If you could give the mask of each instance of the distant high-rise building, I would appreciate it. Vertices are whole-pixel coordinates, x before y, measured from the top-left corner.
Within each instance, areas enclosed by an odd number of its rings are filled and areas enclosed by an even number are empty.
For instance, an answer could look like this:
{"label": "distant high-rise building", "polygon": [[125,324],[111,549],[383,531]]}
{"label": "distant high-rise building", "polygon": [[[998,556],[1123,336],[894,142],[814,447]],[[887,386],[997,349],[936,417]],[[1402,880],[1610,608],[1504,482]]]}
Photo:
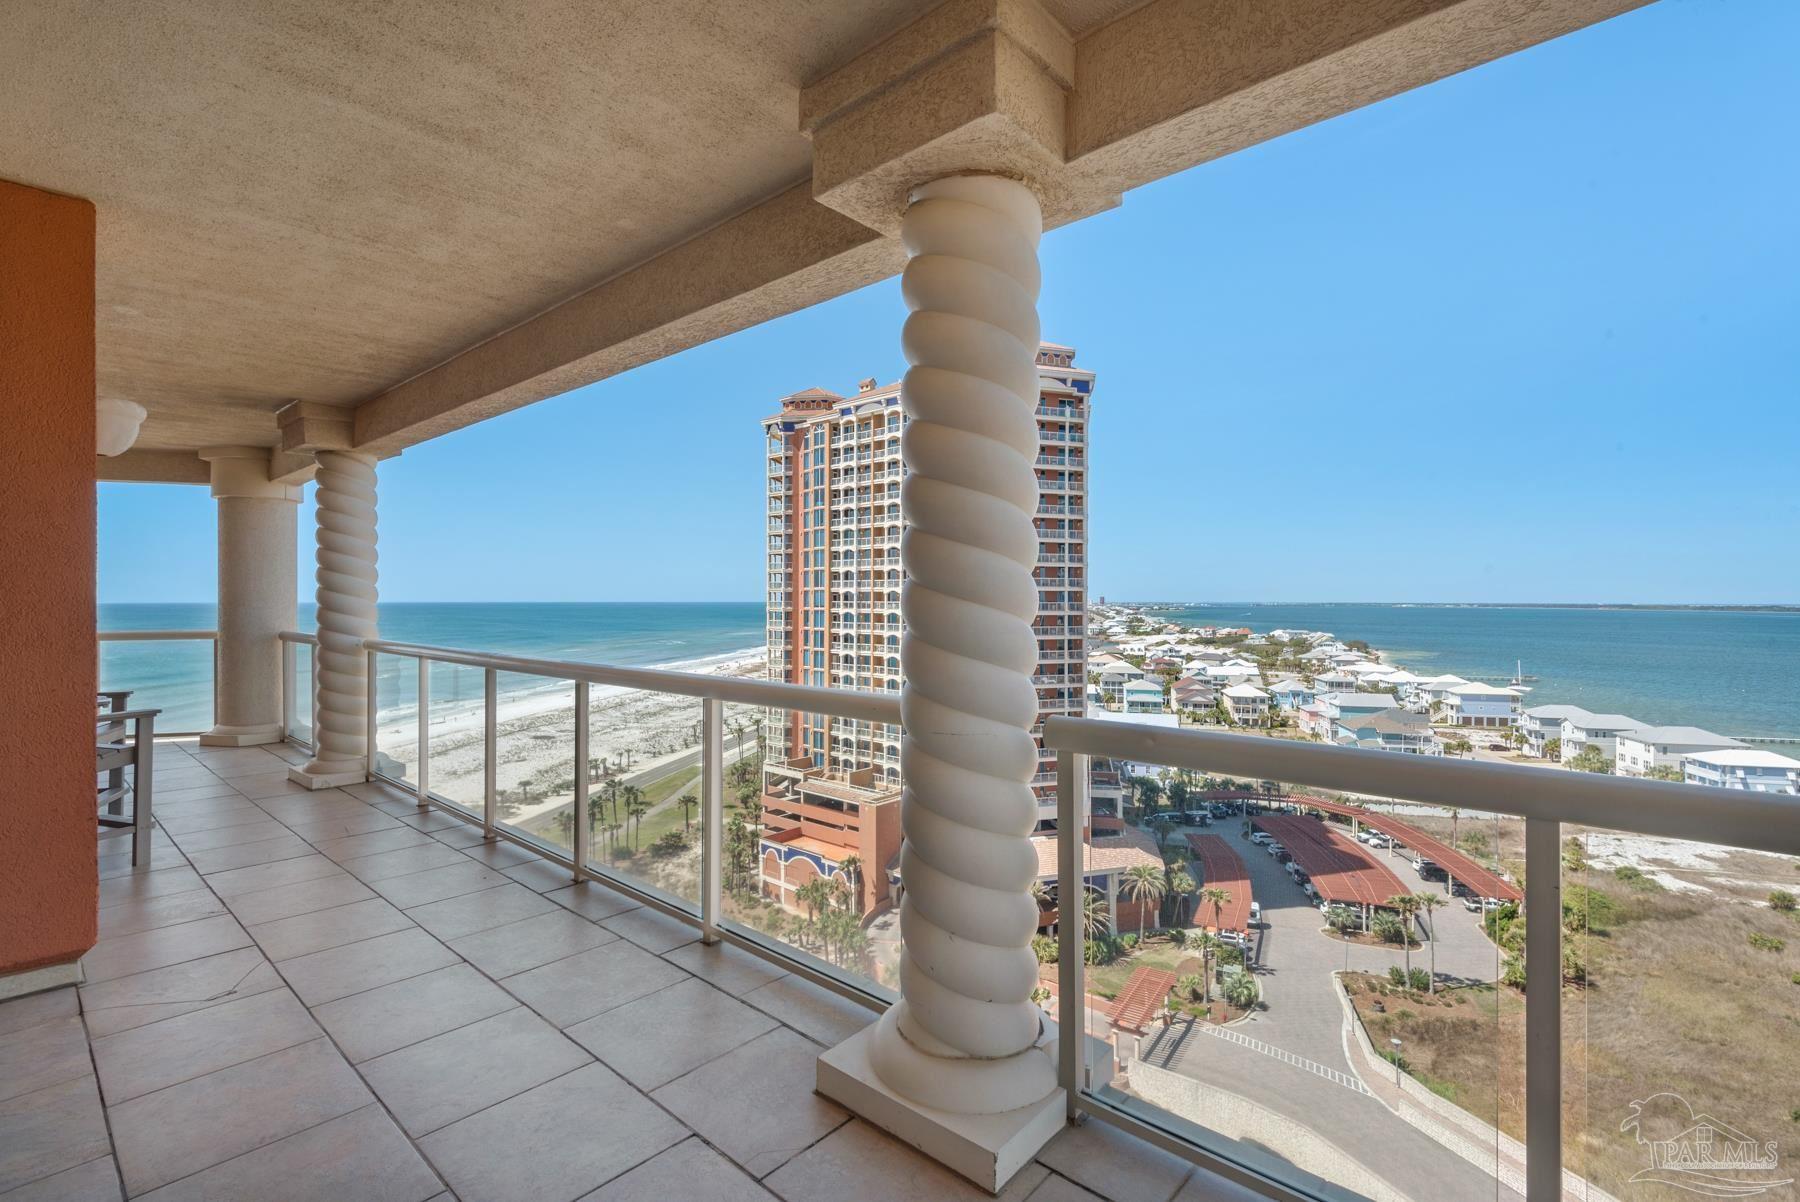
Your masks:
{"label": "distant high-rise building", "polygon": [[[813,686],[900,692],[902,480],[900,385],[864,379],[851,397],[813,388],[783,398],[779,412],[764,420],[768,489],[768,661],[770,677]],[[764,894],[794,906],[794,891],[817,876],[838,874],[850,856],[864,910],[889,899],[889,866],[899,848],[900,729],[894,726],[812,715],[779,715],[767,737],[761,875]],[[1054,825],[1055,755],[1040,748],[1043,717],[1082,714],[1086,682],[1085,601],[1087,434],[1094,373],[1075,367],[1075,348],[1046,343],[1039,348],[1038,563],[1039,614],[1032,624],[1037,635],[1040,759],[1032,784],[1040,803],[1040,829]]]}

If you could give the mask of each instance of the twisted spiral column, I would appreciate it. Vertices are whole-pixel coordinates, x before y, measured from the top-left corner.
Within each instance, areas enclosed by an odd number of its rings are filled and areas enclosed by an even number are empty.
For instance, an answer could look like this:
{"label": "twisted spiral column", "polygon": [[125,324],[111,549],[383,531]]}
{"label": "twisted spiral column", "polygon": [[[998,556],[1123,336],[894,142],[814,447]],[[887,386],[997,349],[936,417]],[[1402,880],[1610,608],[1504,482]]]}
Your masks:
{"label": "twisted spiral column", "polygon": [[294,775],[316,788],[365,779],[367,759],[367,657],[361,643],[377,636],[376,470],[373,456],[339,451],[317,452],[316,499],[316,589],[318,640],[315,668],[318,697],[314,758]]}
{"label": "twisted spiral column", "polygon": [[1030,784],[1038,756],[1030,731],[1039,707],[1031,678],[1038,652],[1030,622],[1036,613],[1036,428],[1040,210],[1026,186],[1001,177],[961,175],[917,188],[901,228],[909,259],[901,283],[910,310],[902,340],[910,367],[903,382],[905,483],[903,694],[902,1000],[879,1023],[870,1050],[871,1065],[889,1089],[917,1103],[958,1114],[996,1114],[1043,1100],[1057,1087],[1055,1067],[1040,1011],[1030,1000],[1038,969],[1029,945],[1038,920],[1029,890],[1038,862],[1029,838],[1039,811]]}

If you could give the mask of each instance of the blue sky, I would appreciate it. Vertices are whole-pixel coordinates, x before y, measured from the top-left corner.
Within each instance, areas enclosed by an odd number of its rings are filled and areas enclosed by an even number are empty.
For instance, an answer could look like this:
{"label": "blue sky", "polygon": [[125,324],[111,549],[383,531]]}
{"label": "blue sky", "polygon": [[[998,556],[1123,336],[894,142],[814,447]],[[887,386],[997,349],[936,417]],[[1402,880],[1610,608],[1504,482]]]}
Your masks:
{"label": "blue sky", "polygon": [[[1437,601],[1800,602],[1800,320],[1800,158],[1792,115],[1800,111],[1800,5],[1787,0],[1666,0],[1615,20],[1128,193],[1121,208],[1045,236],[1043,328],[1099,374],[1092,435],[1090,593],[1116,598]],[[409,450],[380,468],[381,589],[386,600],[760,600],[763,464],[757,420],[784,394],[815,384],[845,392],[862,376],[899,377],[902,301],[890,281]],[[100,485],[100,600],[212,600],[214,505],[200,487]],[[302,594],[310,598],[311,516],[302,509]]]}

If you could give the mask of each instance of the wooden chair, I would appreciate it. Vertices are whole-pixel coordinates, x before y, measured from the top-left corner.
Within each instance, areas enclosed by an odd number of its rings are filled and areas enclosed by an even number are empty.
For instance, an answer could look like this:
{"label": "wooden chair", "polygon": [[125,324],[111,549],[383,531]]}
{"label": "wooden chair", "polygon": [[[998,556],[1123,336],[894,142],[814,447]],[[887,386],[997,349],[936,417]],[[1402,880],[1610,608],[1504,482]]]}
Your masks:
{"label": "wooden chair", "polygon": [[[132,827],[132,865],[149,865],[151,857],[154,734],[154,721],[161,709],[130,710],[114,707],[97,714],[96,775],[106,776],[106,783],[97,788],[98,822],[102,826]],[[133,803],[127,817],[124,802],[128,794]],[[125,769],[132,768],[132,781],[125,781]],[[127,723],[133,728],[128,736]]]}

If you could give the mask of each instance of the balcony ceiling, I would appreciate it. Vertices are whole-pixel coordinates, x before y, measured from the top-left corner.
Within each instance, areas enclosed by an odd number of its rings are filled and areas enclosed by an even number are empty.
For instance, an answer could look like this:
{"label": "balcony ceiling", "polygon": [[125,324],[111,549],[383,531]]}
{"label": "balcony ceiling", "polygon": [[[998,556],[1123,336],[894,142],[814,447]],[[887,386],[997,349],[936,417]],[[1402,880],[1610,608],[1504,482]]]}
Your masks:
{"label": "balcony ceiling", "polygon": [[[358,408],[355,442],[391,450],[883,277],[899,264],[893,242],[822,206],[809,193],[814,145],[800,132],[800,91],[915,22],[936,0],[804,1],[633,0],[602,6],[559,0],[516,6],[324,2],[290,5],[174,0],[158,5],[26,4],[10,6],[0,50],[0,178],[88,198],[98,207],[98,390],[150,408],[139,448],[178,451],[218,443],[278,444],[274,412],[293,399]],[[1069,131],[1091,151],[1155,124],[1114,115],[1143,102],[1172,117],[1247,95],[1304,62],[1362,74],[1362,86],[1311,85],[1307,103],[1237,114],[1242,129],[1160,129],[1136,145],[1137,164],[1116,174],[1124,187],[1631,6],[1630,0],[1353,0],[1328,20],[1264,19],[1262,1],[1044,0],[1085,56],[1093,43],[1099,118]],[[744,233],[676,276],[603,291],[657,257],[737,219]],[[1427,33],[1378,70],[1347,56],[1412,28]],[[484,351],[455,382],[426,375],[476,347]],[[1109,47],[1145,69],[1143,77],[1108,65],[1110,27],[1132,27]],[[545,311],[593,290],[593,306],[554,323]],[[1209,28],[1252,53],[1241,62],[1199,36]],[[754,293],[758,303],[712,312],[732,296]],[[680,308],[633,324],[637,309]]]}

